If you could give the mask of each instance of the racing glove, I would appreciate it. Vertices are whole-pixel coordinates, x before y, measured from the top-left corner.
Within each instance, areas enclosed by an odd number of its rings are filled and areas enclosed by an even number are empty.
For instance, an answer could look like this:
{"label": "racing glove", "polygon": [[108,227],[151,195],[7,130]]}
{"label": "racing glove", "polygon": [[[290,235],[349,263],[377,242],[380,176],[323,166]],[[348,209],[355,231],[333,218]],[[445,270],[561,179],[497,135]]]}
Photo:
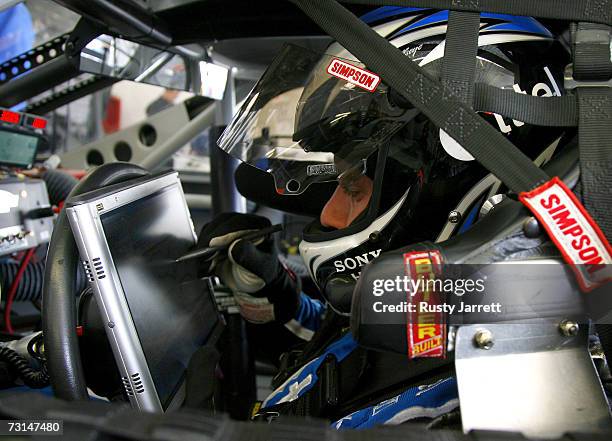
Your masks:
{"label": "racing glove", "polygon": [[243,235],[272,225],[268,219],[250,214],[224,213],[203,228],[198,241],[199,247],[229,245],[226,253],[222,253],[210,262],[201,262],[200,271],[216,274],[231,290],[240,308],[241,315],[248,321],[255,323],[266,323],[274,321],[284,324],[290,321],[296,316],[300,303],[300,295],[301,289],[299,280],[289,269],[282,265],[274,248],[273,240],[269,238],[261,239],[255,242],[240,240]]}

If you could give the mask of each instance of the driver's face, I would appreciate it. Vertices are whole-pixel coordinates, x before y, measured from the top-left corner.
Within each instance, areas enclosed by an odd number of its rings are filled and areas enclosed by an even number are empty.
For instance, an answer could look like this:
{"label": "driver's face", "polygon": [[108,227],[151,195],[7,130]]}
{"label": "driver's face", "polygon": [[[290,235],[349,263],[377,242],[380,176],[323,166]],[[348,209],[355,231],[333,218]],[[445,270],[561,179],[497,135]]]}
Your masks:
{"label": "driver's face", "polygon": [[372,196],[373,186],[373,180],[367,176],[360,173],[357,173],[352,176],[347,176],[340,179],[339,184],[335,191],[323,209],[320,216],[320,221],[323,226],[332,228],[341,229],[348,227],[367,208]]}

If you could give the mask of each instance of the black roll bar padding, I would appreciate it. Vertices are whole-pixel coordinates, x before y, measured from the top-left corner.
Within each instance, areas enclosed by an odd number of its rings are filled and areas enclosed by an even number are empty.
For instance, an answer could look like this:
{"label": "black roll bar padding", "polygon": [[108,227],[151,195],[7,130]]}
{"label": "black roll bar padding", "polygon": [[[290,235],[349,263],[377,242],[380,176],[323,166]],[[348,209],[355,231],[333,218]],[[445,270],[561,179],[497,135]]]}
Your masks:
{"label": "black roll bar padding", "polygon": [[[96,24],[82,17],[61,47],[57,47],[57,40],[62,37],[53,39],[19,55],[12,60],[31,59],[32,66],[23,73],[0,86],[0,106],[11,107],[38,95],[50,89],[76,77],[81,73],[79,69],[80,51],[87,43],[103,32]],[[43,57],[42,63],[35,59],[37,53],[47,52],[50,48],[59,52],[53,57]],[[72,95],[70,87],[60,92],[60,96]]]}
{"label": "black roll bar padding", "polygon": [[64,54],[38,67],[31,71],[0,86],[0,106],[5,107],[11,107],[35,96],[47,90],[79,75],[79,71]]}
{"label": "black roll bar padding", "polygon": [[120,80],[116,78],[99,76],[96,76],[85,80],[45,97],[38,101],[30,102],[24,112],[39,115],[44,115],[73,102],[83,97],[91,94],[103,89],[111,86]]}
{"label": "black roll bar padding", "polygon": [[164,46],[171,46],[172,38],[165,24],[157,16],[133,1],[127,0],[54,0],[58,3],[97,23],[109,28],[116,33],[128,39],[136,38],[144,43],[148,42]]}
{"label": "black roll bar padding", "polygon": [[[51,383],[55,396],[68,400],[87,400],[88,396],[76,333],[76,313],[75,290],[79,255],[65,210],[62,210],[58,216],[52,235],[48,250],[43,287],[43,331],[45,348]],[[141,167],[130,163],[115,162],[103,165],[97,168],[80,181],[70,194],[71,197],[99,188],[147,175],[149,172]]]}
{"label": "black roll bar padding", "polygon": [[375,6],[395,6],[414,7],[473,12],[485,12],[524,16],[532,16],[540,18],[573,21],[582,21],[612,25],[612,0],[539,0],[535,1],[529,0],[340,0],[340,3]]}

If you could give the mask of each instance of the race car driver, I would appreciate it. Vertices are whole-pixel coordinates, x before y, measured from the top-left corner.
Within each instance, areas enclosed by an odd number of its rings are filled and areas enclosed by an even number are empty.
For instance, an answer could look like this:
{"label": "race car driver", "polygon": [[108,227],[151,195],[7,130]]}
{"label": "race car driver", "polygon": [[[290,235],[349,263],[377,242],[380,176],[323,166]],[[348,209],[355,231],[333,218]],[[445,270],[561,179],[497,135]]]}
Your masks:
{"label": "race car driver", "polygon": [[[335,43],[323,55],[295,46],[286,46],[264,74],[218,142],[221,148],[238,159],[273,176],[276,194],[299,199],[309,186],[336,180],[338,185],[320,211],[320,216],[305,228],[299,250],[309,272],[325,301],[317,300],[301,292],[299,279],[278,260],[271,240],[255,243],[239,240],[244,233],[270,226],[269,220],[252,214],[224,213],[202,229],[198,246],[230,245],[227,254],[202,265],[202,272],[214,272],[233,292],[245,320],[267,327],[266,352],[277,356],[299,341],[309,341],[296,358],[281,358],[281,376],[275,391],[262,405],[263,410],[281,412],[303,399],[320,379],[317,373],[324,361],[331,356],[340,364],[355,350],[356,344],[344,330],[350,311],[352,287],[362,267],[384,251],[421,240],[435,240],[447,222],[449,212],[486,173],[462,147],[380,81],[363,84],[331,73],[338,60],[360,72],[369,72],[352,55]],[[534,95],[561,95],[561,77],[569,56],[550,31],[532,18],[482,13],[475,81]],[[448,12],[429,9],[382,7],[361,18],[436,77],[441,74]],[[386,422],[400,423],[421,416],[436,417],[457,408],[456,384],[450,375],[418,388],[411,388],[393,397],[339,419],[335,427],[363,427]],[[560,145],[564,130],[537,127],[483,112],[482,116],[534,159],[549,147]],[[470,227],[483,201],[475,201],[471,212],[461,221],[461,231]],[[427,410],[423,414],[404,410],[417,407]],[[310,406],[297,406],[307,413]]]}

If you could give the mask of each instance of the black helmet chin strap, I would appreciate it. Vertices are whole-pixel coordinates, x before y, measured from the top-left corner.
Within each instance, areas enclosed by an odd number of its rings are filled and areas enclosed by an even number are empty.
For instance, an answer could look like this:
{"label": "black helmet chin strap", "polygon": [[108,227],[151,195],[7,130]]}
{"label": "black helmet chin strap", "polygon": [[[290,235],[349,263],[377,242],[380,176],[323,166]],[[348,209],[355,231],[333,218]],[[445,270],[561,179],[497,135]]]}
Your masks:
{"label": "black helmet chin strap", "polygon": [[[472,12],[452,13],[447,38],[449,49],[446,53],[442,84],[335,0],[290,0],[369,68],[380,75],[387,84],[420,110],[436,125],[453,138],[508,187],[519,195],[521,200],[541,222],[568,262],[573,265],[582,289],[588,291],[610,279],[600,270],[603,266],[612,264],[612,248],[607,240],[612,234],[611,168],[612,144],[612,70],[610,58],[610,24],[612,20],[612,0],[541,0],[537,1],[479,0],[447,0],[435,2],[435,7]],[[465,58],[476,50],[478,30],[476,20],[482,11],[592,22],[601,24],[579,24],[575,40],[577,73],[578,101],[582,166],[584,199],[603,228],[603,233],[572,192],[557,178],[552,179],[498,131],[471,109],[474,88],[472,68]],[[534,98],[514,93],[513,102],[536,114],[546,102],[548,112],[555,112],[553,103],[558,103],[568,110],[567,97]],[[346,0],[347,3],[432,7],[433,0]],[[595,247],[595,254],[572,248],[572,240],[583,236]],[[558,219],[560,213],[579,227],[572,229]],[[498,102],[504,92],[491,89],[486,90]],[[575,118],[575,114],[566,115],[566,119]]]}

